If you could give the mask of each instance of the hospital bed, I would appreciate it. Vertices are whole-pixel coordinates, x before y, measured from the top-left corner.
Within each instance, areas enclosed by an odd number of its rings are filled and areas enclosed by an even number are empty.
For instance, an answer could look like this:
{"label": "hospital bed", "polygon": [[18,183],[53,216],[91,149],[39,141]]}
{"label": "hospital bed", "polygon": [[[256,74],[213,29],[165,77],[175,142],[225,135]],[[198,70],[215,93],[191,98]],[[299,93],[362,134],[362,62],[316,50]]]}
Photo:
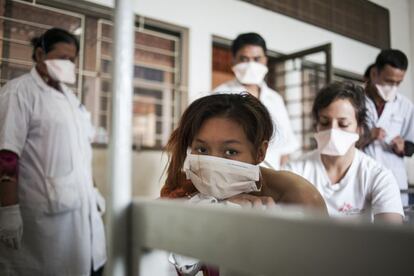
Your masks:
{"label": "hospital bed", "polygon": [[210,206],[196,206],[181,202],[135,199],[132,204],[132,225],[131,258],[130,267],[132,276],[148,276],[139,264],[142,258],[149,249],[159,249],[193,257],[218,266],[222,269],[242,273],[242,275],[412,275],[414,255],[414,228],[410,225],[395,226],[391,225],[375,225],[368,223],[354,223],[322,218],[314,214],[302,214],[294,211],[272,212]]}

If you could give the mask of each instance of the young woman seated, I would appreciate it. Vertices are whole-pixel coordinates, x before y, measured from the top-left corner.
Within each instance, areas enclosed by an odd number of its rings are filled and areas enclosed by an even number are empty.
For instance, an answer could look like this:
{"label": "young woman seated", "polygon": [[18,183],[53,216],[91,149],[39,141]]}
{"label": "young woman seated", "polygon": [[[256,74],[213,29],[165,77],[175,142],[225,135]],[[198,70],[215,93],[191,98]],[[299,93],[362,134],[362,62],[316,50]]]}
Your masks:
{"label": "young woman seated", "polygon": [[254,97],[247,93],[242,94],[217,94],[201,98],[193,102],[186,110],[182,116],[177,129],[172,133],[166,148],[170,156],[166,182],[161,191],[161,197],[168,198],[191,198],[205,196],[221,201],[226,201],[240,205],[255,207],[272,206],[279,203],[286,204],[295,204],[318,210],[327,215],[326,205],[322,197],[315,187],[303,178],[295,174],[285,171],[276,171],[258,166],[264,159],[268,145],[273,134],[274,127],[269,113],[263,104]]}

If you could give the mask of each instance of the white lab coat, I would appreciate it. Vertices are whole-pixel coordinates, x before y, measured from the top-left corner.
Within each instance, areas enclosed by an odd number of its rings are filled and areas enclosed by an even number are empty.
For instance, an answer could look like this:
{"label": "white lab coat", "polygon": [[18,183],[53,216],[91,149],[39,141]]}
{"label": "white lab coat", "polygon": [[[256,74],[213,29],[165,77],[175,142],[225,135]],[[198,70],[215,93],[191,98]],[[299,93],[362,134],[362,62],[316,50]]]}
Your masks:
{"label": "white lab coat", "polygon": [[[395,137],[399,135],[405,140],[408,140],[414,143],[414,108],[412,103],[404,96],[398,93],[396,99],[386,103],[383,111],[379,119],[373,100],[366,96],[366,104],[368,112],[368,122],[369,128],[380,127],[384,129],[387,135],[384,142],[380,141],[375,141],[369,145],[364,150],[365,152],[379,162],[392,171],[398,182],[400,189],[407,189],[408,183],[406,168],[403,158],[398,156],[394,153],[389,145],[390,141]],[[402,198],[404,206],[408,204],[408,198],[405,194]]]}
{"label": "white lab coat", "polygon": [[354,158],[351,165],[342,179],[337,183],[331,183],[321,159],[320,153],[317,149],[306,154],[299,159],[288,163],[284,168],[305,178],[316,187],[323,197],[325,201],[330,215],[336,217],[344,217],[370,220],[374,215],[382,213],[397,213],[404,216],[398,186],[392,173],[370,157],[358,150],[355,150]]}
{"label": "white lab coat", "polygon": [[[299,144],[293,132],[288,113],[282,98],[277,92],[271,89],[263,82],[260,86],[260,93],[259,100],[265,105],[269,112],[274,123],[275,132],[272,140],[269,145],[266,155],[265,161],[270,164],[273,169],[279,169],[281,156],[292,153],[299,148]],[[245,87],[236,79],[235,79],[221,85],[214,89],[214,93],[238,93],[247,91]],[[262,165],[267,166],[267,163]]]}
{"label": "white lab coat", "polygon": [[0,243],[0,275],[82,275],[89,275],[92,266],[96,269],[102,266],[106,261],[104,229],[101,217],[98,213],[91,172],[92,153],[90,143],[91,124],[86,119],[87,115],[72,91],[62,84],[63,94],[45,84],[33,67],[31,72],[7,83],[0,92],[0,150],[10,150],[19,155],[18,195],[23,221],[23,230],[22,247],[18,250],[9,249]]}

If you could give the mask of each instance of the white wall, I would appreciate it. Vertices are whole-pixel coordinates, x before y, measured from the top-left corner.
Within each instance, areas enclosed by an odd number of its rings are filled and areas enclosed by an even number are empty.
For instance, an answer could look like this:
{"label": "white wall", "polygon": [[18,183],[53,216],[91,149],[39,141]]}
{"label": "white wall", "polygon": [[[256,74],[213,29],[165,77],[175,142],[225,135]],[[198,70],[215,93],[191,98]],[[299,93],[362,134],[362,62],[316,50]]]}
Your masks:
{"label": "white wall", "polygon": [[[363,73],[367,65],[372,62],[378,52],[376,48],[299,21],[249,4],[241,1],[231,0],[211,0],[207,1],[197,0],[176,0],[172,1],[154,0],[141,0],[135,2],[135,9],[138,14],[185,27],[190,30],[189,61],[189,87],[190,99],[194,99],[199,93],[211,90],[211,56],[212,36],[216,35],[232,39],[242,32],[253,31],[258,32],[266,39],[269,49],[284,53],[288,53],[330,42],[333,42],[333,58],[334,66],[346,70],[359,73]],[[353,59],[349,58],[350,53],[354,54]]]}
{"label": "white wall", "polygon": [[[269,49],[283,53],[289,53],[329,42],[333,43],[333,65],[337,68],[362,74],[368,65],[374,61],[379,49],[354,40],[294,19],[236,0],[135,0],[134,5],[134,10],[138,15],[183,27],[189,29],[188,78],[188,88],[190,101],[211,90],[212,58],[212,39],[214,35],[231,39],[235,38],[239,33],[251,31],[260,33],[266,40]],[[410,9],[413,16],[413,4],[408,0],[374,0],[373,2],[390,9],[392,47],[400,49],[410,57],[410,61],[414,63],[414,53],[411,32],[414,23],[410,21]],[[156,181],[162,173],[162,168],[154,166],[148,170],[146,166],[152,161],[159,163],[159,153],[143,153],[141,157],[134,157],[137,161],[134,166],[135,172],[142,172],[144,176],[134,179],[135,183],[141,187],[154,186]],[[409,97],[414,99],[412,88],[413,74],[410,66],[406,77],[400,90]],[[88,0],[92,2],[108,6],[113,6],[113,0]],[[152,188],[142,188],[137,194],[151,195],[156,196]],[[154,176],[147,176],[149,171]],[[145,160],[142,164],[137,160]],[[140,158],[145,155],[148,159]],[[414,177],[410,180],[414,182]]]}
{"label": "white wall", "polygon": [[[333,63],[336,68],[362,74],[367,66],[374,61],[379,49],[280,14],[237,0],[134,0],[134,9],[137,14],[184,27],[188,28],[190,32],[189,45],[189,85],[190,101],[203,92],[211,91],[211,48],[212,36],[216,35],[231,39],[235,38],[240,32],[254,31],[259,33],[267,40],[268,48],[283,53],[288,53],[329,42],[333,42]],[[413,29],[414,23],[410,21],[414,14],[413,2],[409,0],[372,0],[370,1],[390,10],[391,36],[391,46],[405,52],[414,64],[414,58]],[[413,72],[410,65],[408,73],[409,77],[403,82],[401,91],[409,97],[414,99],[413,84]],[[95,3],[113,7],[114,0],[86,0]]]}
{"label": "white wall", "polygon": [[[134,151],[132,155],[132,178],[133,188],[132,192],[133,196],[149,196],[155,198],[159,197],[160,190],[165,180],[165,175],[163,175],[164,170],[168,160],[166,153],[161,155],[159,151],[150,151],[138,152]],[[103,195],[108,196],[108,172],[109,166],[108,161],[109,153],[108,149],[100,148],[93,148],[93,174],[95,183]],[[116,188],[116,182],[115,184],[115,190]]]}
{"label": "white wall", "polygon": [[413,82],[414,72],[413,68],[414,62],[414,36],[413,32],[414,30],[413,25],[414,23],[412,18],[414,15],[413,7],[414,5],[413,1],[407,0],[372,0],[370,1],[389,9],[390,13],[391,47],[402,51],[409,57],[409,65],[404,82],[400,85],[400,91],[414,101],[414,92],[413,90],[414,86]]}

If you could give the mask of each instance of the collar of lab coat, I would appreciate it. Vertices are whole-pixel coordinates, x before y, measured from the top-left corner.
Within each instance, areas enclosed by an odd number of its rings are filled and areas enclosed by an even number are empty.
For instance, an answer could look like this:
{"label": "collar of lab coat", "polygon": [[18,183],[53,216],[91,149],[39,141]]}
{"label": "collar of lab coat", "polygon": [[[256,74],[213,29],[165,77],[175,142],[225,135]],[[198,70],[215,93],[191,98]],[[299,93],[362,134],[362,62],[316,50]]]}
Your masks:
{"label": "collar of lab coat", "polygon": [[[397,92],[395,97],[392,101],[386,102],[385,103],[386,106],[388,103],[393,103],[400,99],[401,96],[400,93]],[[365,93],[366,100],[375,105],[375,103],[373,99],[369,96],[367,95],[369,94]]]}
{"label": "collar of lab coat", "polygon": [[[262,81],[262,83],[258,85],[260,89],[260,94],[259,99],[263,99],[263,97],[265,97],[267,92],[269,89],[265,81]],[[235,77],[234,81],[237,85],[244,88],[244,90],[248,92],[247,90],[241,82],[236,78]]]}
{"label": "collar of lab coat", "polygon": [[[372,111],[371,114],[373,122],[373,124],[377,126],[381,125],[385,122],[383,121],[388,121],[390,117],[395,111],[395,110],[399,108],[398,101],[401,101],[400,100],[402,96],[398,93],[393,101],[386,102],[383,110],[380,116],[379,117],[377,111]],[[366,94],[366,100],[367,108],[371,107],[371,110],[376,110],[376,106],[374,100],[369,97]]]}
{"label": "collar of lab coat", "polygon": [[[261,90],[263,89],[267,89],[268,87],[265,81],[262,81],[262,83],[258,85]],[[239,85],[243,87],[245,86],[236,78],[234,78],[234,81]]]}
{"label": "collar of lab coat", "polygon": [[[61,91],[58,91],[54,88],[48,85],[47,84],[41,77],[37,71],[35,66],[34,68],[33,66],[30,73],[33,78],[38,86],[44,91],[50,91],[57,92],[61,93]],[[67,96],[67,95],[69,88],[64,84],[60,82],[59,84],[61,88],[63,93]]]}

